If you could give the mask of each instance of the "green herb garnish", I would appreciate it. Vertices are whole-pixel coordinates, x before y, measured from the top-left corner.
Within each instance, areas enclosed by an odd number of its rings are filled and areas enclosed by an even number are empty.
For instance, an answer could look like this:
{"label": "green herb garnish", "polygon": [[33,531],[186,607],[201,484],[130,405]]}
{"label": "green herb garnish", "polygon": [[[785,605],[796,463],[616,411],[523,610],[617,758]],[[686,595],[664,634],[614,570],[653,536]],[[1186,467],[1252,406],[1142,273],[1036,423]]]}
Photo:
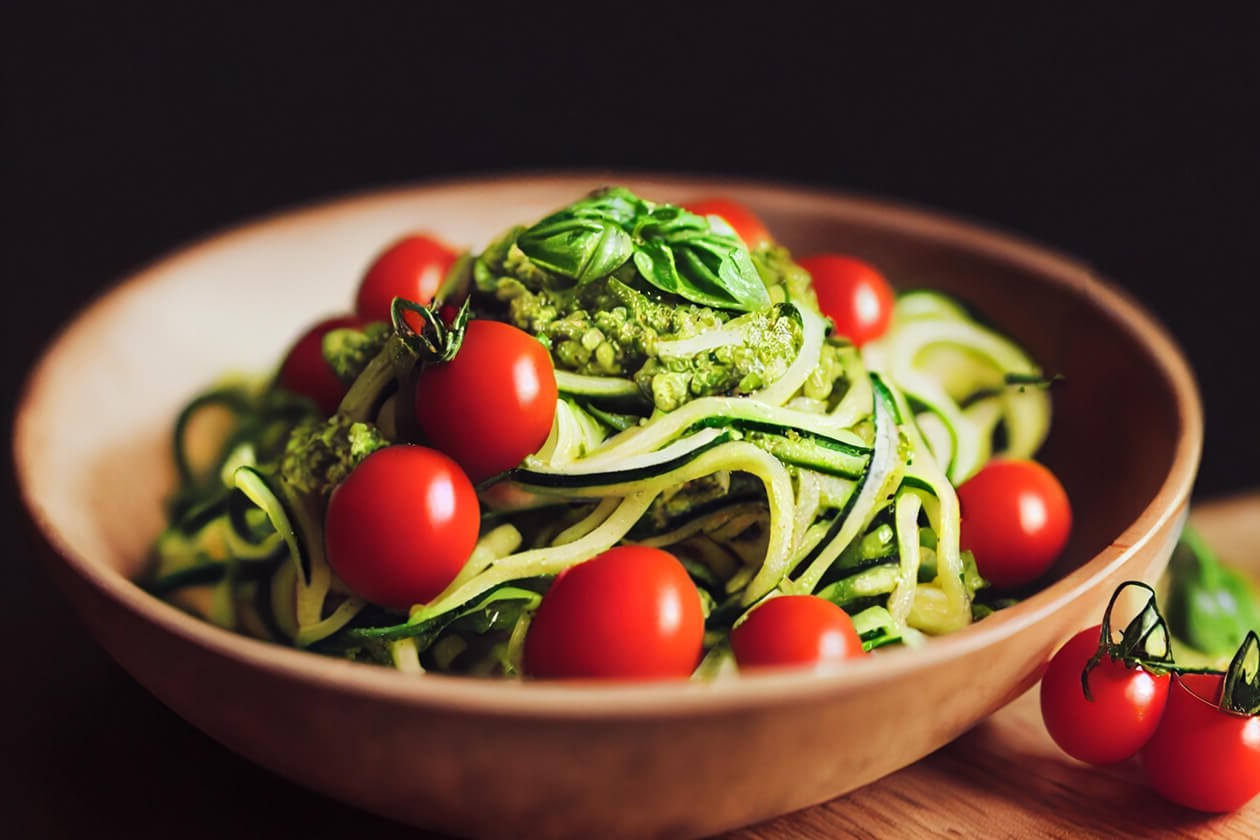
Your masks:
{"label": "green herb garnish", "polygon": [[629,264],[653,287],[695,303],[726,310],[753,311],[770,306],[769,296],[745,246],[732,229],[711,218],[697,215],[675,205],[646,202],[624,188],[614,186],[594,193],[553,214],[523,232],[515,242],[533,264],[582,284],[624,270]]}

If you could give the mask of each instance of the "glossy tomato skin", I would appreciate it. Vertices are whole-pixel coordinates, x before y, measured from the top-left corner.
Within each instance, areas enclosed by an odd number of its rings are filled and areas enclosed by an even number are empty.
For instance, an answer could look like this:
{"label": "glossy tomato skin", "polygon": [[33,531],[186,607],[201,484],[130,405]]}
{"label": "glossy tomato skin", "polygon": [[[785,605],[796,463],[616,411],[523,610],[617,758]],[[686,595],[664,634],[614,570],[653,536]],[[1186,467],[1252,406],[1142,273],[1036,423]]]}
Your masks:
{"label": "glossy tomato skin", "polygon": [[895,296],[891,286],[881,272],[867,262],[848,255],[836,254],[820,254],[803,258],[797,262],[809,272],[821,312],[830,318],[838,335],[848,338],[854,345],[860,347],[884,334],[890,324],[895,304]]}
{"label": "glossy tomato skin", "polygon": [[849,615],[841,607],[826,599],[811,594],[774,596],[752,609],[730,634],[731,646],[739,669],[793,666],[820,666],[866,655],[860,638]]}
{"label": "glossy tomato skin", "polygon": [[364,459],[330,495],[325,518],[326,553],[329,565],[353,591],[370,602],[399,610],[431,600],[449,584],[466,562],[476,544],[480,519],[479,503],[470,480],[452,459],[427,447],[398,444],[376,451]]}
{"label": "glossy tomato skin", "polygon": [[283,359],[278,376],[279,385],[287,390],[311,399],[323,414],[330,415],[335,412],[349,387],[338,379],[324,358],[322,347],[323,337],[332,330],[342,328],[361,328],[363,321],[353,314],[326,318],[309,327],[290,348]]}
{"label": "glossy tomato skin", "polygon": [[393,242],[375,257],[360,281],[355,300],[355,312],[366,321],[391,321],[390,309],[393,299],[399,297],[425,306],[432,301],[448,271],[457,257],[457,252],[440,240],[430,235],[418,233],[403,237]]}
{"label": "glossy tomato skin", "polygon": [[516,327],[498,321],[470,319],[463,341],[453,361],[427,366],[417,378],[415,393],[415,415],[428,443],[456,459],[475,484],[517,466],[525,456],[538,450],[550,433],[558,397],[555,373],[548,351],[539,341]]}
{"label": "glossy tomato skin", "polygon": [[1102,626],[1095,626],[1078,632],[1054,654],[1042,678],[1039,691],[1042,719],[1053,740],[1067,755],[1093,765],[1107,765],[1127,760],[1138,753],[1154,733],[1164,709],[1171,679],[1168,674],[1154,674],[1142,668],[1127,668],[1123,662],[1105,655],[1089,673],[1090,699],[1085,698],[1081,678],[1082,670],[1098,649]]}
{"label": "glossy tomato skin", "polygon": [[681,563],[672,555],[658,548],[626,545],[614,547],[591,559],[563,571],[552,582],[528,628],[524,649],[524,672],[535,678],[652,680],[688,677],[698,665],[703,649],[704,620],[699,593]]}
{"label": "glossy tomato skin", "polygon": [[719,216],[731,226],[750,251],[773,244],[773,239],[768,229],[759,217],[743,203],[727,197],[709,197],[686,203],[683,207],[693,213],[704,216],[713,215]]}
{"label": "glossy tomato skin", "polygon": [[996,588],[1007,589],[1030,583],[1045,573],[1065,547],[1072,528],[1072,511],[1066,492],[1056,476],[1042,464],[1031,460],[996,457],[957,488],[962,519],[960,543],[963,549],[972,551],[980,573]]}
{"label": "glossy tomato skin", "polygon": [[1218,674],[1182,674],[1174,678],[1163,717],[1153,736],[1140,753],[1143,770],[1150,784],[1163,797],[1175,803],[1204,812],[1221,813],[1237,810],[1260,794],[1260,718],[1224,711],[1217,707],[1224,678]]}

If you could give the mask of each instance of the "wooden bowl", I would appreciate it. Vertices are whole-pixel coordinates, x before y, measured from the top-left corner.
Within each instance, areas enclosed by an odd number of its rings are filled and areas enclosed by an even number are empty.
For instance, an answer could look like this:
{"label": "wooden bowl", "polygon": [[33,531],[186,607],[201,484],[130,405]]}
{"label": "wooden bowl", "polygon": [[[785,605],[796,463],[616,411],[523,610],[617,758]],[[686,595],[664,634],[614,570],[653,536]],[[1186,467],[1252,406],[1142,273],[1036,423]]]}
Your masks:
{"label": "wooden bowl", "polygon": [[[1185,515],[1201,451],[1202,415],[1195,380],[1176,344],[1142,308],[1075,261],[1003,234],[919,210],[794,186],[662,175],[575,172],[456,180],[359,195],[279,214],[218,234],[165,257],[92,303],[52,343],[30,376],[15,420],[15,464],[25,504],[46,546],[52,572],[91,633],[141,684],[195,726],[249,759],[329,796],[407,823],[465,836],[699,836],[751,823],[836,797],[903,767],[945,744],[1034,684],[1052,651],[1073,631],[1096,621],[1117,583],[1128,578],[1153,580],[1164,567]],[[679,201],[722,192],[747,201],[795,254],[842,249],[871,259],[899,286],[933,286],[959,295],[1025,344],[1047,369],[1067,377],[1056,390],[1053,432],[1042,456],[1061,476],[1074,502],[1077,526],[1065,557],[1046,587],[1017,605],[919,649],[886,650],[836,674],[773,673],[729,681],[608,687],[411,676],[243,638],[202,622],[142,592],[132,581],[162,523],[161,500],[174,481],[168,446],[172,419],[185,401],[225,370],[268,370],[305,323],[348,307],[356,279],[375,250],[401,232],[427,228],[453,243],[478,248],[510,224],[534,219],[603,183],[623,183],[650,199]]]}

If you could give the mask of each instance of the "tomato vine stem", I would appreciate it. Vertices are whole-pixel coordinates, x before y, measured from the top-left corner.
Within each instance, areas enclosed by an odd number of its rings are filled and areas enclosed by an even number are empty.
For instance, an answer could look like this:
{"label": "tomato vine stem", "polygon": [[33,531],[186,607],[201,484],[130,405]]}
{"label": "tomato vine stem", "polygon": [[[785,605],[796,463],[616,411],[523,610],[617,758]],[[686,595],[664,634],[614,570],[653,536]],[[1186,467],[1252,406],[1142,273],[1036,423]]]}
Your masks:
{"label": "tomato vine stem", "polygon": [[[1174,660],[1169,628],[1157,605],[1156,593],[1147,583],[1131,580],[1122,582],[1113,593],[1104,612],[1098,648],[1082,670],[1081,683],[1086,699],[1093,700],[1089,685],[1089,674],[1105,656],[1121,662],[1128,668],[1141,668],[1155,674],[1210,674],[1224,677],[1222,694],[1218,704],[1222,710],[1248,715],[1260,714],[1260,638],[1254,630],[1250,630],[1226,670],[1178,665]],[[1146,603],[1124,628],[1118,642],[1113,639],[1112,613],[1123,593],[1132,586],[1148,592]]]}

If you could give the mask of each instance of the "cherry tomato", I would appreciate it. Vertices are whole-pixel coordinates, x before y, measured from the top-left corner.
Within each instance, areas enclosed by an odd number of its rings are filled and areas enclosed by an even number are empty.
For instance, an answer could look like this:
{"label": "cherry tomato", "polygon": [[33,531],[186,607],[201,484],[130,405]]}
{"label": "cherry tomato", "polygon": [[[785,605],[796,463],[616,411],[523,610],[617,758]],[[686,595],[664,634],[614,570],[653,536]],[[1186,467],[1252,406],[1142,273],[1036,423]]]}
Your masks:
{"label": "cherry tomato", "polygon": [[400,297],[425,306],[432,301],[447,272],[457,257],[457,252],[436,238],[423,234],[412,234],[395,241],[374,258],[360,282],[355,298],[355,312],[366,321],[390,321],[390,308],[394,297]]}
{"label": "cherry tomato", "polygon": [[1071,530],[1072,514],[1067,494],[1058,479],[1048,468],[1032,460],[995,458],[957,488],[962,519],[960,543],[963,549],[972,551],[979,571],[995,588],[1010,588],[1029,583],[1044,574],[1065,546]]}
{"label": "cherry tomato", "polygon": [[755,250],[773,243],[773,238],[764,224],[746,205],[733,199],[720,197],[713,197],[686,203],[684,209],[701,216],[714,215],[719,216],[731,226],[749,250]]}
{"label": "cherry tomato", "polygon": [[326,416],[335,412],[348,387],[337,378],[323,357],[322,342],[325,334],[335,329],[361,327],[363,322],[357,316],[348,315],[327,318],[311,326],[289,349],[281,365],[278,377],[279,384],[286,390],[310,398]]}
{"label": "cherry tomato", "polygon": [[366,457],[329,496],[325,520],[326,553],[329,565],[354,592],[372,603],[399,610],[428,601],[441,592],[459,572],[476,545],[480,520],[479,504],[473,486],[461,469],[446,455],[425,447],[402,444],[383,448]]}
{"label": "cherry tomato", "polygon": [[803,594],[772,597],[754,608],[730,633],[730,642],[738,666],[742,669],[779,666],[815,666],[863,656],[865,652],[859,636],[849,615],[835,603],[817,596]]}
{"label": "cherry tomato", "polygon": [[1178,804],[1201,811],[1216,813],[1237,810],[1260,793],[1260,718],[1222,710],[1218,706],[1224,676],[1217,674],[1181,674],[1174,678],[1162,719],[1141,753],[1143,770],[1153,788],[1163,797]]}
{"label": "cherry tomato", "polygon": [[455,458],[475,484],[514,467],[543,444],[550,432],[559,395],[549,352],[539,341],[516,327],[497,321],[473,319],[468,322],[463,342],[453,361],[427,366],[417,378],[414,414],[429,444]]}
{"label": "cherry tomato", "polygon": [[860,347],[885,333],[891,320],[895,303],[894,291],[882,274],[868,263],[850,256],[834,254],[821,254],[800,259],[799,264],[809,272],[820,309],[834,323],[837,334],[849,339],[854,345]]}
{"label": "cherry tomato", "polygon": [[1124,662],[1106,655],[1089,671],[1090,700],[1084,695],[1081,673],[1098,648],[1102,626],[1097,625],[1077,633],[1054,654],[1040,683],[1040,705],[1043,722],[1055,743],[1067,754],[1089,764],[1104,765],[1123,761],[1137,754],[1154,733],[1168,697],[1170,678],[1168,674],[1157,675],[1141,668],[1127,668]]}
{"label": "cherry tomato", "polygon": [[663,679],[688,677],[699,663],[703,646],[704,620],[699,593],[681,563],[672,555],[658,548],[628,545],[615,547],[589,560],[566,569],[553,580],[528,628],[524,650],[524,667],[527,674],[543,678]]}

